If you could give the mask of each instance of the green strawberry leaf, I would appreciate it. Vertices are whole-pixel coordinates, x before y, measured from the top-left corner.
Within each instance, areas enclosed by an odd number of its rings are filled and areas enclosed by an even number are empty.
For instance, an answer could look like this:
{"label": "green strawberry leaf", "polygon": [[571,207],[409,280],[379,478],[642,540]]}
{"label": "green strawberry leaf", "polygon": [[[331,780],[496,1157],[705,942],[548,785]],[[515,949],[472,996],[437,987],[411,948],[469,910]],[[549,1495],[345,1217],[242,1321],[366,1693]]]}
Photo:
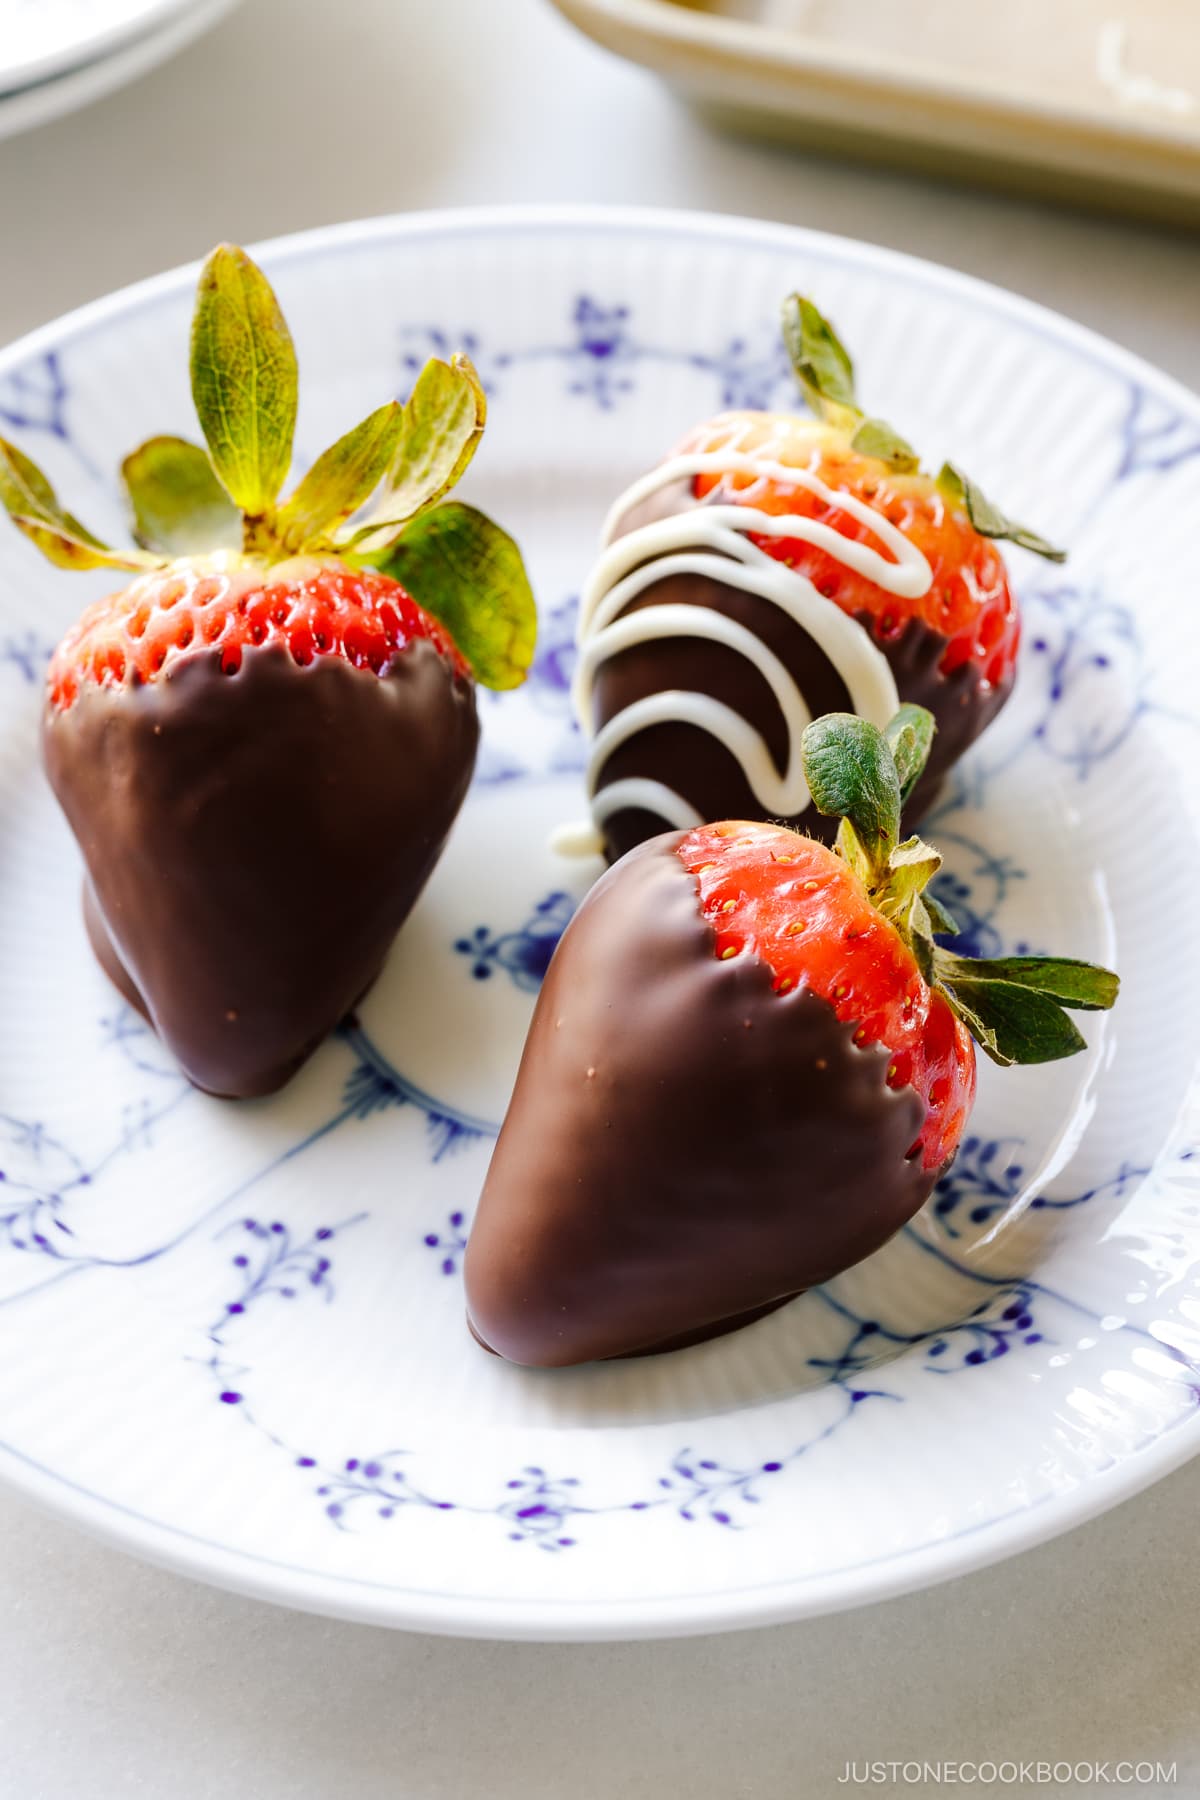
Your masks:
{"label": "green strawberry leaf", "polygon": [[848,423],[851,416],[861,417],[855,393],[853,362],[831,324],[806,297],[794,292],[783,303],[782,324],[785,347],[794,371],[814,412],[833,423]]}
{"label": "green strawberry leaf", "polygon": [[961,957],[936,945],[934,935],[956,933],[956,922],[927,889],[943,861],[937,849],[915,836],[897,843],[900,810],[925,766],[934,731],[933,717],[923,708],[906,704],[891,718],[885,733],[857,715],[834,713],[812,721],[800,742],[804,771],[814,805],[823,814],[841,817],[835,848],[865,885],[874,905],[908,943],[925,982],[939,990],[986,1053],[999,1064],[1040,1063],[1071,1055],[1087,1046],[1065,1009],[1102,1010],[1115,1004],[1120,983],[1113,973],[1076,959],[1022,956],[989,960]]}
{"label": "green strawberry leaf", "polygon": [[470,359],[458,353],[448,363],[433,357],[426,363],[403,410],[403,424],[384,490],[373,512],[348,539],[350,546],[371,555],[385,548],[408,521],[435,504],[459,481],[474,455],[486,423],[486,397]]}
{"label": "green strawberry leaf", "polygon": [[194,403],[217,477],[235,504],[252,520],[264,516],[274,502],[290,467],[298,394],[298,372],[295,351],[286,322],[267,279],[243,250],[224,244],[211,253],[201,272],[192,327],[191,375]]}
{"label": "green strawberry leaf", "polygon": [[801,751],[805,777],[817,811],[849,821],[877,878],[882,873],[897,842],[901,800],[897,766],[885,735],[869,721],[850,713],[830,713],[811,722],[802,736]]}
{"label": "green strawberry leaf", "polygon": [[[1001,1050],[995,1033],[987,1023],[971,1006],[968,999],[943,989],[943,994],[955,1015],[966,1028],[974,1040],[991,1060],[1002,1067],[1012,1067],[1017,1060],[1015,1056]],[[925,979],[932,987],[933,981],[931,972],[918,954],[918,959]]]}
{"label": "green strawberry leaf", "polygon": [[1106,1010],[1116,1001],[1120,981],[1110,971],[1073,959],[1028,956],[997,959],[966,959],[936,948],[932,963],[932,981],[941,989],[988,1054],[1000,1062],[1040,1063],[1071,1055],[1085,1047],[1085,1041],[1065,1009]]}
{"label": "green strawberry leaf", "polygon": [[213,550],[241,548],[242,517],[213,472],[207,453],[199,446],[177,437],[160,436],[149,439],[125,458],[120,470],[133,520],[135,540],[147,550],[157,550],[171,556],[186,556]]}
{"label": "green strawberry leaf", "polygon": [[821,813],[841,818],[835,847],[863,883],[878,911],[893,924],[910,947],[925,982],[941,991],[988,1056],[1000,1064],[1045,1062],[1076,1053],[1087,1046],[1064,1009],[1099,1010],[1113,1006],[1120,983],[1113,973],[1076,959],[1023,957],[988,960],[961,957],[935,945],[935,934],[954,934],[957,923],[926,889],[942,865],[939,851],[915,836],[897,843],[901,807],[925,766],[935,726],[927,710],[907,704],[892,717],[884,733],[857,715],[833,713],[813,721],[804,731],[801,747],[804,771],[813,802]]}
{"label": "green strawberry leaf", "polygon": [[930,845],[914,835],[896,846],[888,857],[886,889],[880,907],[888,916],[907,916],[911,911],[913,900],[922,895],[927,884],[942,866],[942,856]]}
{"label": "green strawberry leaf", "polygon": [[919,469],[920,459],[911,446],[884,420],[877,418],[865,418],[851,440],[851,450],[885,461],[896,473],[913,473]]}
{"label": "green strawberry leaf", "polygon": [[894,923],[910,943],[919,937],[933,946],[934,927],[924,897],[925,888],[941,867],[942,859],[938,851],[918,838],[913,837],[896,846],[890,855],[882,881],[877,881],[872,897],[880,912]]}
{"label": "green strawberry leaf", "polygon": [[941,904],[933,893],[927,891],[922,897],[929,921],[931,935],[958,935],[959,925],[953,914]]}
{"label": "green strawberry leaf", "polygon": [[106,545],[63,508],[51,484],[41,469],[14,444],[0,438],[0,499],[8,511],[38,518],[47,524],[60,526],[70,535],[98,549],[107,549]]}
{"label": "green strawberry leaf", "polygon": [[937,725],[930,711],[914,703],[904,703],[890,719],[884,733],[895,761],[900,785],[902,807],[907,803],[927,763]]}
{"label": "green strawberry leaf", "polygon": [[978,980],[956,975],[953,981],[941,983],[952,1006],[992,1060],[1004,1065],[1042,1063],[1070,1056],[1085,1048],[1087,1043],[1055,998],[1033,988],[999,980]]}
{"label": "green strawberry leaf", "polygon": [[60,504],[51,483],[39,467],[14,444],[0,437],[0,496],[9,512],[16,506],[21,510],[40,514],[47,518],[62,517]]}
{"label": "green strawberry leaf", "polygon": [[1107,1010],[1114,1004],[1119,992],[1119,978],[1112,972],[1087,962],[1064,958],[1027,956],[996,959],[963,959],[939,949],[937,963],[940,979],[952,985],[964,978],[977,982],[997,982],[1038,992],[1055,1000],[1060,1006],[1078,1010]]}
{"label": "green strawberry leaf", "polygon": [[937,950],[933,937],[932,926],[923,895],[910,916],[909,942],[922,977],[931,988],[936,984],[934,961]]}
{"label": "green strawberry leaf", "polygon": [[878,875],[878,870],[871,854],[859,836],[854,826],[848,818],[841,818],[835,840],[835,849],[869,891],[874,889]]}
{"label": "green strawberry leaf", "polygon": [[937,478],[937,486],[949,500],[964,507],[972,525],[984,537],[1010,541],[1049,560],[1060,563],[1066,560],[1067,554],[1027,527],[1009,520],[987,498],[979,487],[954,465],[945,462]]}
{"label": "green strawberry leaf", "polygon": [[393,462],[404,427],[404,409],[394,400],[376,410],[348,432],[319,457],[278,513],[275,528],[282,542],[295,553],[308,546],[323,545],[324,538],[369,500]]}
{"label": "green strawberry leaf", "polygon": [[822,419],[851,433],[851,448],[861,454],[882,460],[898,473],[911,473],[919,470],[919,458],[912,446],[883,419],[865,416],[856,398],[853,361],[830,323],[806,297],[793,293],[784,301],[782,316],[783,336],[789,359],[813,411]]}
{"label": "green strawberry leaf", "polygon": [[55,567],[76,571],[104,568],[139,571],[162,566],[163,559],[134,550],[125,551],[102,547],[81,538],[68,530],[34,517],[10,513],[14,523]]}
{"label": "green strawberry leaf", "polygon": [[136,551],[112,550],[63,509],[51,484],[42,471],[14,445],[0,437],[0,501],[14,523],[55,566],[77,570],[99,568],[140,569],[157,565],[157,559]]}
{"label": "green strawberry leaf", "polygon": [[536,608],[521,554],[513,539],[487,516],[462,502],[448,501],[415,517],[385,551],[371,559],[380,570],[402,583],[417,602],[444,625],[480,683],[495,690],[520,686],[532,662],[536,636]]}

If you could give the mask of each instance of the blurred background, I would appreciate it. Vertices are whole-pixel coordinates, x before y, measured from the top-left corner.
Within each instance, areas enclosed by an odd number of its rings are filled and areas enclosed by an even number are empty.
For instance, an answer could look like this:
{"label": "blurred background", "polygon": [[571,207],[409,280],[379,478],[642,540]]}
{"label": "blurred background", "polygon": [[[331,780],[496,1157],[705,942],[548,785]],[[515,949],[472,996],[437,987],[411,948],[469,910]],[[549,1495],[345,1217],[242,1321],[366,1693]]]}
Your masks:
{"label": "blurred background", "polygon": [[[1200,255],[1189,231],[1148,223],[1149,187],[1118,217],[1057,207],[901,167],[913,150],[914,116],[952,131],[953,119],[992,117],[996,103],[959,96],[950,126],[921,85],[932,65],[951,89],[951,56],[981,46],[980,80],[994,81],[998,45],[1031,76],[1085,13],[1096,23],[1104,0],[1009,0],[1003,8],[893,0],[714,0],[699,11],[665,0],[561,0],[565,8],[606,41],[673,73],[694,93],[697,66],[707,97],[768,87],[760,65],[778,69],[780,40],[811,56],[832,54],[819,35],[801,34],[807,20],[864,22],[861,35],[837,27],[834,49],[860,69],[852,100],[857,118],[877,139],[900,94],[901,136],[873,146],[877,161],[861,162],[715,131],[638,63],[604,51],[569,23],[548,0],[246,0],[172,60],[108,97],[45,127],[0,142],[0,341],[77,303],[193,256],[223,236],[245,242],[335,220],[410,208],[538,200],[635,202],[725,210],[842,231],[964,268],[1061,308],[1200,383],[1194,293]],[[1192,0],[1110,0],[1138,19],[1122,53],[1163,85],[1194,78],[1200,94],[1200,24]],[[1125,129],[1179,130],[1195,139],[1189,156],[1168,157],[1173,179],[1189,167],[1200,219],[1200,117],[1127,104],[1117,122]],[[789,117],[803,122],[835,76],[824,64],[793,93]],[[776,19],[747,76],[744,34],[756,28],[720,13]],[[1173,53],[1139,21],[1175,17]],[[1106,90],[1095,73],[1095,30],[1085,40],[1092,47],[1089,105],[1100,110]],[[986,171],[990,182],[1012,178],[1016,158],[998,156]],[[682,28],[726,34],[715,50],[708,41],[682,46]],[[1029,115],[999,132],[1009,146],[1034,129]],[[944,169],[963,172],[961,157],[948,146],[936,153]],[[958,20],[951,32],[921,25],[927,14]],[[1104,204],[1110,183],[1089,184],[1090,204]],[[1044,178],[1026,163],[1016,178],[1037,185]]]}
{"label": "blurred background", "polygon": [[[931,258],[1056,306],[1199,386],[1200,20],[1194,0],[1006,0],[1004,7],[891,0],[546,0],[194,0],[182,42],[141,42],[144,31],[179,30],[156,0],[128,0],[131,35],[0,100],[0,342],[82,302],[202,253],[220,238],[254,241],[326,222],[405,209],[536,201],[641,203],[717,210],[821,227]],[[631,1800],[670,1793],[700,1800],[841,1793],[831,1776],[849,1756],[1150,1757],[1177,1761],[1175,1792],[1200,1795],[1200,1576],[1186,1551],[1200,1504],[1200,1463],[1101,1520],[997,1569],[871,1610],[775,1630],[670,1645],[511,1647],[414,1638],[281,1613],[135,1564],[0,1495],[0,1789],[1,1800],[292,1800],[352,1794],[359,1800]],[[0,64],[29,27],[38,0],[0,0]],[[120,80],[105,97],[17,134],[16,127]],[[75,1],[94,26],[103,0]]]}

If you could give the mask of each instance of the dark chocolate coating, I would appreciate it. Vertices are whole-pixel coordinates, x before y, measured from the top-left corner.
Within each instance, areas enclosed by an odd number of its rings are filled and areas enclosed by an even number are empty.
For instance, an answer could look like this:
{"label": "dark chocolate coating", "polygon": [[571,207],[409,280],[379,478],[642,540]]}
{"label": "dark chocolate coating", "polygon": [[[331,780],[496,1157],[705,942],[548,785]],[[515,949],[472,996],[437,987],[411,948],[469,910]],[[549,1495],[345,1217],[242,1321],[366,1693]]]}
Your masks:
{"label": "dark chocolate coating", "polygon": [[[782,775],[788,748],[784,718],[767,683],[748,660],[726,646],[695,638],[666,638],[635,646],[608,659],[596,673],[592,726],[596,731],[637,699],[672,688],[705,693],[733,707],[761,732]],[[929,763],[905,811],[905,827],[913,827],[932,804],[949,769],[990,722],[1009,695],[1011,680],[994,687],[969,663],[945,677],[939,667],[948,639],[914,618],[896,637],[874,640],[891,666],[900,698],[929,708],[937,726]],[[762,817],[762,807],[736,760],[713,736],[692,724],[671,722],[647,728],[618,747],[600,770],[600,785],[634,775],[658,779],[688,800],[706,820]],[[723,612],[746,626],[774,651],[797,682],[814,716],[850,708],[849,696],[838,673],[814,639],[771,601],[708,576],[674,575],[650,584],[622,612],[666,602],[684,602]],[[702,501],[694,498],[691,481],[680,481],[649,497],[622,516],[616,536],[624,535],[651,521],[712,503],[716,492]],[[609,860],[664,828],[661,817],[629,808],[612,816],[604,827]],[[837,823],[810,809],[780,821],[831,842]],[[873,634],[874,620],[864,611],[857,621]]]}
{"label": "dark chocolate coating", "polygon": [[691,876],[674,853],[682,834],[672,832],[634,849],[593,887],[561,941],[540,994],[509,1110],[492,1158],[464,1263],[471,1328],[486,1346],[518,1363],[553,1367],[679,1346],[732,1329],[872,1253],[920,1208],[937,1178],[911,1150],[924,1118],[924,1105],[911,1088],[888,1088],[886,1050],[854,1045],[855,1022],[839,1022],[829,1004],[805,989],[777,995],[768,968],[751,954],[720,961]]}
{"label": "dark chocolate coating", "polygon": [[181,657],[150,684],[115,691],[85,686],[72,708],[43,715],[43,754],[49,778],[85,856],[85,918],[97,956],[124,996],[147,1015],[194,1084],[218,1095],[245,1097],[273,1092],[289,1078],[369,986],[436,862],[470,782],[478,737],[474,691],[425,640],[405,647],[382,677],[325,656],[301,668],[281,646],[248,647],[236,674],[221,674],[216,649]]}

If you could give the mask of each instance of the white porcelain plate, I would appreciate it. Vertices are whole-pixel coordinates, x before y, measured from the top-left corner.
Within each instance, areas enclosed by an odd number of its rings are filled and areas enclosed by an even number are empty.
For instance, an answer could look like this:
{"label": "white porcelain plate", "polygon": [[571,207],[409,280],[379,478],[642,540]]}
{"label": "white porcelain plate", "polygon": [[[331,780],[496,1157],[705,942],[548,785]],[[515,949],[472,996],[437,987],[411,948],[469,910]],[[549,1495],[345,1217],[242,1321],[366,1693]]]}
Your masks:
{"label": "white porcelain plate", "polygon": [[[77,63],[67,61],[61,71],[21,83],[12,66],[0,62],[0,139],[9,137],[85,107],[156,68],[216,24],[237,4],[237,0],[143,0],[140,5],[128,0],[125,5],[112,7],[112,13],[132,19],[135,13],[143,29],[113,34],[108,48]],[[36,0],[0,0],[0,21],[6,5],[16,5],[19,15],[39,13],[81,17],[89,10],[81,6],[63,4],[39,7]],[[4,39],[0,32],[0,59],[4,54]]]}
{"label": "white porcelain plate", "polygon": [[[1200,402],[1138,361],[1061,319],[963,277],[847,241],[759,224],[670,214],[571,211],[427,215],[311,234],[264,251],[301,350],[303,456],[407,382],[429,351],[467,346],[492,393],[492,423],[467,491],[521,535],[542,601],[540,656],[522,694],[480,697],[486,732],[477,779],[443,863],[363,1010],[278,1099],[237,1106],[197,1095],[92,964],[79,919],[79,858],[37,768],[38,682],[51,641],[105,580],[56,575],[11,531],[0,546],[0,1472],[29,1495],[129,1549],[195,1575],[289,1604],[400,1626],[484,1635],[614,1637],[749,1625],[862,1602],[963,1571],[1052,1534],[1132,1493],[1200,1448],[1200,1201],[1194,1081],[1198,1039],[1195,523],[1200,514]],[[1018,691],[928,828],[948,853],[942,891],[979,949],[1056,948],[1115,962],[1126,984],[1115,1014],[1087,1018],[1088,1054],[1041,1071],[983,1072],[978,1108],[957,1164],[919,1220],[866,1265],[739,1334],[681,1353],[570,1372],[521,1372],[483,1354],[463,1326],[461,1253],[541,971],[594,867],[555,859],[549,830],[580,813],[581,745],[567,705],[574,599],[610,499],[686,427],[720,407],[794,402],[775,327],[779,298],[794,285],[813,293],[858,353],[862,392],[935,462],[952,454],[1008,509],[1072,547],[1065,570],[1012,556],[1027,623]],[[194,270],[137,287],[48,328],[0,357],[0,428],[36,455],[97,528],[121,529],[112,472],[120,454],[149,432],[193,430],[184,366]]]}
{"label": "white porcelain plate", "polygon": [[197,0],[0,0],[0,94],[55,77],[94,61],[187,11]]}

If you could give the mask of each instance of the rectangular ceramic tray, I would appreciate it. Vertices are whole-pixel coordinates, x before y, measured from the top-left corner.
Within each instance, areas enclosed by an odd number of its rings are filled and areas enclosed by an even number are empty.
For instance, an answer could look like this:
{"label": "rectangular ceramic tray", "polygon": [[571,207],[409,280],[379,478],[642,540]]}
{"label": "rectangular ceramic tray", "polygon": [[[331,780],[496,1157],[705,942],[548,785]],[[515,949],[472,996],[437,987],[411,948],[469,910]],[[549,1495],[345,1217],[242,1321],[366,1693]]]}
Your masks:
{"label": "rectangular ceramic tray", "polygon": [[848,152],[967,179],[977,179],[1200,224],[1200,13],[1194,0],[1004,0],[1004,4],[934,0],[915,6],[894,0],[553,0],[565,15],[603,46],[652,69],[718,122],[837,153]]}

